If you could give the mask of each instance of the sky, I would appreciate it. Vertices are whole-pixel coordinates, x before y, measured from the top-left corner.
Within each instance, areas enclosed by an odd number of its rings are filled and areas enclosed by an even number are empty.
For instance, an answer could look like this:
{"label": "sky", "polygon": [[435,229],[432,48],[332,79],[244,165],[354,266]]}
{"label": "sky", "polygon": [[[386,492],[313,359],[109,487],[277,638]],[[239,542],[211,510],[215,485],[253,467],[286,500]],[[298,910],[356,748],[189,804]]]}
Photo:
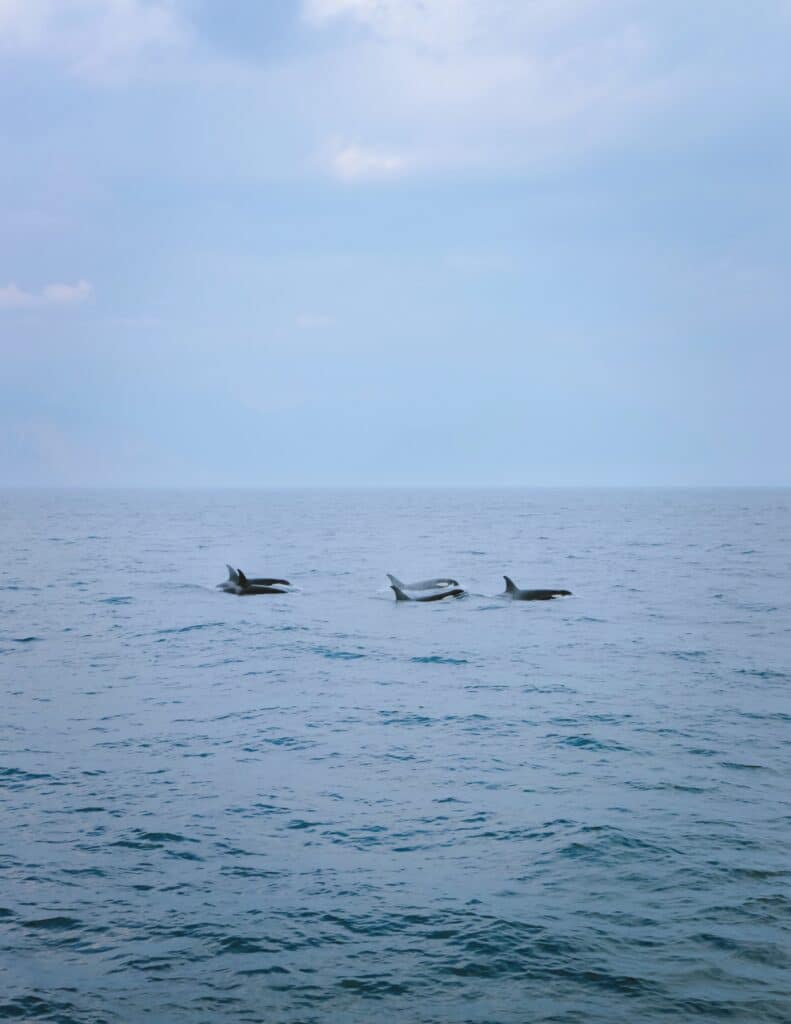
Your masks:
{"label": "sky", "polygon": [[791,69],[791,0],[217,0],[0,0],[0,485],[135,486],[429,485],[791,485]]}

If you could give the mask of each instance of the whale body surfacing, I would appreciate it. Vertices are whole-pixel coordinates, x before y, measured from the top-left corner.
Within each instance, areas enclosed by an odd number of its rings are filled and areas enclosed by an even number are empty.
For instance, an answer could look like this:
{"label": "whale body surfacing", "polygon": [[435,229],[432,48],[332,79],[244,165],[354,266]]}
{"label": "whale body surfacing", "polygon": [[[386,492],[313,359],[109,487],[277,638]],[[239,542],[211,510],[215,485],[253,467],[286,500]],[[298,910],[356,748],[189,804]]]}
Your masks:
{"label": "whale body surfacing", "polygon": [[396,602],[405,601],[420,602],[425,603],[439,601],[451,597],[460,597],[464,595],[465,591],[459,587],[443,590],[437,593],[433,593],[425,596],[413,597],[404,592],[402,587],[395,583],[391,583],[391,589],[395,592]]}
{"label": "whale body surfacing", "polygon": [[434,590],[459,586],[458,581],[449,577],[440,577],[423,580],[410,583],[405,583],[388,573],[387,576],[392,585],[407,591]]}
{"label": "whale body surfacing", "polygon": [[519,589],[508,576],[504,576],[506,586],[505,595],[514,600],[521,600],[525,601],[536,600],[550,600],[560,596],[571,596],[571,591],[563,589]]}
{"label": "whale body surfacing", "polygon": [[289,581],[283,579],[269,578],[247,578],[240,569],[235,569],[227,564],[228,574],[228,579],[217,586],[224,591],[239,596],[249,596],[259,594],[284,594],[288,592],[278,588],[281,586],[290,586]]}

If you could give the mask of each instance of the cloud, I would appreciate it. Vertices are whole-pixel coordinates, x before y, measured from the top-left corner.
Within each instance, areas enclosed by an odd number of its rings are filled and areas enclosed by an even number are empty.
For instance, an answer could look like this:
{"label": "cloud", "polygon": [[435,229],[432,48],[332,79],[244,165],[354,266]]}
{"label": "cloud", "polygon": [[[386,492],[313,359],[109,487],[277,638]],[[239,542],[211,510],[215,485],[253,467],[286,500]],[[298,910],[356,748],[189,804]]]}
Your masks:
{"label": "cloud", "polygon": [[354,144],[338,148],[329,166],[334,176],[346,181],[447,169],[494,168],[522,169],[558,155],[588,150],[639,125],[641,117],[676,100],[674,70],[656,57],[661,37],[649,5],[612,0],[417,0],[303,0],[303,21],[330,53],[323,71],[324,88],[333,101],[326,114],[338,138],[387,137],[389,149],[381,151]]}
{"label": "cloud", "polygon": [[303,0],[303,18],[306,24],[319,30],[343,24],[361,30],[358,42],[366,39],[391,46],[403,46],[418,50],[423,54],[451,56],[462,54],[521,54],[528,60],[559,43],[561,51],[570,37],[584,38],[596,24],[606,24],[608,14],[616,13],[624,0],[428,0]]}
{"label": "cloud", "polygon": [[[355,22],[380,37],[394,39],[402,38],[412,43],[433,44],[453,41],[466,34],[475,20],[475,3],[468,0],[433,0],[429,5],[422,0],[304,0],[303,15],[308,24],[321,25],[339,19]],[[488,0],[494,4],[497,0]]]}
{"label": "cloud", "polygon": [[399,176],[407,170],[408,162],[406,158],[398,154],[354,144],[341,144],[335,148],[330,161],[331,170],[334,176],[346,182],[370,180],[380,180]]}
{"label": "cloud", "polygon": [[37,304],[37,296],[19,289],[16,284],[12,283],[4,287],[0,287],[0,309],[6,309],[25,308],[33,306]]}
{"label": "cloud", "polygon": [[57,283],[47,284],[38,293],[27,291],[18,287],[15,283],[10,283],[6,286],[0,288],[0,309],[14,309],[39,308],[49,306],[71,306],[79,304],[88,299],[92,293],[92,285],[83,279],[72,285]]}
{"label": "cloud", "polygon": [[0,51],[38,56],[63,62],[77,77],[112,80],[127,78],[139,64],[183,46],[189,35],[188,27],[180,16],[174,0],[0,0]]}
{"label": "cloud", "polygon": [[76,285],[71,285],[56,283],[45,286],[42,291],[42,299],[44,304],[76,304],[84,301],[90,296],[92,289],[90,283],[81,279]]}
{"label": "cloud", "polygon": [[[272,58],[223,53],[214,31],[202,38],[199,5],[179,0],[0,0],[0,50],[57,62],[75,76],[104,85],[157,73],[178,95],[163,94],[189,115],[193,100],[201,105],[207,138],[227,136],[227,143],[213,147],[213,159],[223,161],[242,151],[238,165],[277,167],[281,158],[287,175],[318,167],[340,182],[382,181],[449,168],[524,168],[555,152],[591,148],[603,138],[627,129],[626,120],[666,101],[666,81],[653,62],[657,18],[647,0],[367,0],[302,0],[295,23],[301,45]],[[280,144],[253,155],[260,123],[289,124]]]}
{"label": "cloud", "polygon": [[655,148],[728,131],[736,110],[747,109],[753,97],[780,95],[784,66],[773,50],[759,63],[754,56],[774,39],[780,48],[787,22],[763,4],[742,13],[735,4],[721,20],[688,0],[443,0],[302,0],[273,15],[268,4],[238,3],[230,16],[222,5],[188,0],[0,0],[0,51],[51,61],[94,86],[155,77],[157,90],[118,90],[118,105],[75,106],[63,120],[63,146],[73,121],[91,131],[85,173],[92,173],[96,148],[110,167],[127,176],[163,169],[174,177],[293,179],[318,173],[343,184],[466,173],[519,174],[531,169],[567,164],[602,151],[635,144]]}

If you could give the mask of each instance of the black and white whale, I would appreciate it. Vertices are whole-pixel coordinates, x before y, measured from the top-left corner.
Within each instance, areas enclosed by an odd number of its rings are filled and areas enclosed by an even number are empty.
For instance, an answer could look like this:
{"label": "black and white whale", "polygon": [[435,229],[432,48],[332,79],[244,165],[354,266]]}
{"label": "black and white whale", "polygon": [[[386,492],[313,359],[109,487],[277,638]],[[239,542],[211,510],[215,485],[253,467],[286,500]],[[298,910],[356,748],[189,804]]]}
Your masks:
{"label": "black and white whale", "polygon": [[465,592],[461,587],[455,587],[451,589],[446,589],[436,593],[429,594],[425,596],[413,597],[404,592],[402,587],[395,583],[391,583],[391,589],[395,592],[396,601],[431,602],[439,601],[449,597],[453,597],[457,598],[463,596]]}
{"label": "black and white whale", "polygon": [[505,595],[515,600],[550,600],[556,597],[563,596],[571,596],[571,591],[563,589],[519,589],[508,576],[504,576],[506,586]]}
{"label": "black and white whale", "polygon": [[283,579],[269,578],[247,578],[241,570],[235,569],[231,565],[226,565],[228,572],[228,579],[222,583],[218,584],[217,587],[231,593],[236,593],[238,587],[263,586],[271,586],[275,585],[288,586],[290,585],[289,581]]}
{"label": "black and white whale", "polygon": [[423,580],[410,583],[405,583],[399,580],[391,574],[386,574],[392,585],[406,591],[435,590],[459,586],[458,581],[448,577],[440,577]]}
{"label": "black and white whale", "polygon": [[288,592],[280,588],[280,586],[290,586],[289,581],[275,578],[247,578],[242,571],[227,565],[229,576],[227,581],[217,585],[220,589],[238,596],[249,596],[259,594],[284,594]]}

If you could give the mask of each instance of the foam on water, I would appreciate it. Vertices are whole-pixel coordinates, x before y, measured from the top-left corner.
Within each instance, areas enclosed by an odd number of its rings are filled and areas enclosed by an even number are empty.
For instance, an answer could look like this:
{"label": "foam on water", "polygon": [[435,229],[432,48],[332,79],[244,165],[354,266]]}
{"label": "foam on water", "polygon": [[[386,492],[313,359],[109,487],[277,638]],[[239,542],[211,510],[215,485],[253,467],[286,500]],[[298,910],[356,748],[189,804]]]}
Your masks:
{"label": "foam on water", "polygon": [[[491,1022],[789,1021],[791,674],[791,502],[787,491],[650,492],[536,491],[270,492],[266,493],[48,492],[2,494],[0,790],[0,1018],[68,1022],[316,1021]],[[414,579],[449,573],[471,592],[464,601],[398,605],[384,589],[386,571]],[[299,588],[285,597],[241,600],[215,589],[229,561],[253,575],[283,575]],[[575,593],[565,602],[511,602],[500,597],[504,572],[526,587],[562,586]]]}

